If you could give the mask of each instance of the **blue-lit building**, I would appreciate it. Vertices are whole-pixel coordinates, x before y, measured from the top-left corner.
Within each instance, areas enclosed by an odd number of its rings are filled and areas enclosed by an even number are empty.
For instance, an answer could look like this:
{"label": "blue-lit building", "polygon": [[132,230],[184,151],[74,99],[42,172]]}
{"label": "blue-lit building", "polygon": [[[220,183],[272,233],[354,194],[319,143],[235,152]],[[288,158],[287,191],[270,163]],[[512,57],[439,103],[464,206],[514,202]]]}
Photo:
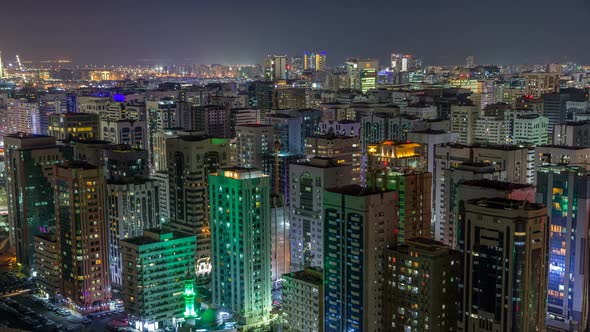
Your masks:
{"label": "blue-lit building", "polygon": [[537,174],[537,202],[545,204],[548,208],[549,220],[549,229],[547,309],[547,326],[559,329],[573,331],[586,331],[588,315],[588,259],[589,255],[588,236],[590,209],[590,173],[581,167],[567,166],[550,166],[541,168]]}
{"label": "blue-lit building", "polygon": [[384,192],[355,185],[350,185],[324,191],[323,211],[324,215],[324,281],[325,303],[324,332],[340,332],[381,331],[384,317],[383,295],[384,267],[383,250],[394,241],[395,219],[395,192]]}

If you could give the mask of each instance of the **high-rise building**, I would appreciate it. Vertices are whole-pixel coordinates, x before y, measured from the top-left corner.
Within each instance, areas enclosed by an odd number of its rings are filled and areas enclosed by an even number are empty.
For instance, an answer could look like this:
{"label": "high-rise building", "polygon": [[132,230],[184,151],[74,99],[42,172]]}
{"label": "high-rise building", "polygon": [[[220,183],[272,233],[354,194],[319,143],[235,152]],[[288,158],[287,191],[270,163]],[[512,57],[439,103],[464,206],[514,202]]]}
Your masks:
{"label": "high-rise building", "polygon": [[459,134],[458,143],[463,144],[471,144],[475,143],[475,139],[477,120],[480,116],[481,110],[476,106],[451,105],[451,124],[450,128],[451,132]]}
{"label": "high-rise building", "polygon": [[395,192],[384,192],[355,185],[350,185],[324,191],[324,251],[325,315],[324,330],[337,332],[346,331],[381,331],[383,324],[383,280],[384,266],[383,252],[394,240]]}
{"label": "high-rise building", "polygon": [[155,172],[155,140],[154,135],[160,131],[164,131],[171,128],[176,128],[178,124],[177,113],[178,104],[173,100],[167,98],[156,101],[147,101],[146,106],[147,137],[147,150],[149,154],[149,162],[152,172]]}
{"label": "high-rise building", "polygon": [[15,125],[17,131],[32,134],[41,134],[39,106],[37,102],[24,99],[14,99],[10,98],[8,106],[8,112],[9,118],[16,120]]}
{"label": "high-rise building", "polygon": [[142,149],[147,149],[147,125],[145,121],[131,120],[120,120],[114,121],[102,120],[100,123],[100,139],[111,142],[115,144],[123,144]]}
{"label": "high-rise building", "polygon": [[375,89],[377,81],[377,72],[379,68],[378,60],[374,59],[367,59],[351,58],[346,61],[347,72],[349,83],[349,88],[355,90],[359,90],[364,93],[371,89]]}
{"label": "high-rise building", "polygon": [[[447,215],[446,219],[448,223],[444,238],[445,243],[455,250],[458,246],[458,237],[461,231],[459,228],[459,212],[467,200],[475,198],[502,198],[514,200],[535,202],[535,187],[527,184],[522,184],[493,180],[494,173],[469,173],[466,168],[458,168],[445,180],[449,180],[449,197],[446,197],[447,206],[445,208]],[[477,169],[472,166],[471,170]]]}
{"label": "high-rise building", "polygon": [[383,331],[400,332],[443,331],[456,331],[459,296],[457,284],[461,273],[459,252],[450,249],[441,243],[428,239],[416,238],[409,239],[402,245],[384,251],[385,264],[384,277],[384,324]]}
{"label": "high-rise building", "polygon": [[99,138],[99,119],[97,115],[84,113],[61,113],[59,114],[53,114],[49,115],[49,124],[48,129],[49,135],[53,136],[58,140],[94,140]]}
{"label": "high-rise building", "polygon": [[263,169],[264,156],[269,155],[274,153],[275,144],[274,129],[272,125],[252,124],[243,124],[245,125],[236,126],[236,157],[237,155],[236,164],[239,167]]}
{"label": "high-rise building", "polygon": [[461,301],[460,314],[458,323],[459,331],[545,331],[547,268],[547,209],[543,205],[500,198],[476,198],[466,202],[460,213],[461,227],[462,231],[459,242],[459,249],[463,256],[463,269],[459,287],[463,295]]}
{"label": "high-rise building", "polygon": [[589,100],[589,94],[588,90],[570,88],[564,89],[548,92],[542,96],[543,115],[547,117],[549,121],[548,133],[552,135],[554,126],[574,119],[575,109],[568,109],[568,103],[575,102],[585,102]]}
{"label": "high-rise building", "polygon": [[398,73],[403,72],[414,71],[422,67],[422,63],[421,59],[415,58],[410,54],[392,53],[391,56],[391,67],[390,69],[394,72]]}
{"label": "high-rise building", "polygon": [[527,115],[522,115],[515,118],[513,122],[513,143],[518,144],[535,146],[548,144],[548,118],[537,114],[531,114]]}
{"label": "high-rise building", "polygon": [[56,300],[59,294],[61,294],[61,260],[60,253],[58,249],[58,239],[55,233],[42,233],[34,236],[34,246],[35,254],[34,263],[36,275],[35,280],[40,292],[51,300]]}
{"label": "high-rise building", "polygon": [[417,170],[424,170],[426,167],[425,147],[420,144],[412,142],[403,142],[399,143],[391,141],[385,141],[375,144],[368,144],[366,160],[363,161],[363,166],[362,174],[366,174],[373,169],[385,167],[393,168],[393,167]]}
{"label": "high-rise building", "polygon": [[323,317],[324,309],[324,291],[322,270],[318,269],[306,268],[305,270],[283,274],[282,295],[282,309],[284,322],[290,331],[311,331],[324,332],[324,327]]}
{"label": "high-rise building", "polygon": [[287,55],[268,55],[265,61],[264,70],[264,76],[267,81],[271,81],[284,80],[288,79],[287,62]]}
{"label": "high-rise building", "polygon": [[464,170],[468,173],[463,174],[466,180],[471,178],[470,172],[474,175],[473,180],[478,178],[477,173],[483,173],[475,168],[481,168],[482,164],[487,168],[491,165],[491,170],[482,171],[485,173],[490,173],[490,177],[485,178],[508,182],[524,184],[533,184],[535,179],[535,148],[530,147],[489,145],[490,146],[470,146],[458,144],[443,144],[435,147],[433,181],[433,207],[434,215],[433,219],[435,239],[450,245],[448,241],[443,239],[443,234],[456,233],[447,227],[453,226],[446,221],[447,210],[445,201],[451,197],[447,190],[451,190],[451,180],[447,177],[461,165],[470,165]]}
{"label": "high-rise building", "polygon": [[548,207],[549,222],[548,251],[549,260],[547,268],[548,273],[547,302],[547,326],[553,328],[568,331],[585,331],[588,327],[588,304],[589,280],[587,263],[590,252],[588,245],[588,234],[590,215],[590,173],[582,167],[576,166],[549,166],[540,168],[537,174],[537,201],[544,204]]}
{"label": "high-rise building", "polygon": [[275,114],[269,114],[265,119],[265,123],[274,127],[274,139],[280,143],[279,152],[283,154],[302,154],[303,152],[305,136],[302,130],[303,126],[303,119],[300,117],[294,117],[287,114],[279,113]]}
{"label": "high-rise building", "polygon": [[361,184],[361,153],[360,138],[357,136],[342,136],[331,134],[324,135],[306,137],[305,142],[305,154],[308,159],[315,157],[334,159],[338,164],[344,164],[352,166],[352,179],[351,184]]}
{"label": "high-rise building", "polygon": [[225,106],[217,106],[213,105],[201,106],[191,103],[178,103],[179,115],[179,119],[178,126],[187,131],[200,131],[212,137],[221,138],[231,138],[231,109]]}
{"label": "high-rise building", "polygon": [[510,122],[502,115],[480,115],[475,121],[475,127],[473,143],[488,144],[496,144],[500,145],[507,144],[511,142]]}
{"label": "high-rise building", "polygon": [[22,264],[27,272],[31,269],[33,261],[34,245],[33,237],[41,233],[47,233],[51,227],[55,226],[54,194],[52,179],[53,173],[53,165],[64,161],[63,149],[56,146],[56,141],[54,137],[19,133],[4,136],[5,161],[6,173],[6,182],[10,243],[16,250],[17,262]]}
{"label": "high-rise building", "polygon": [[111,283],[115,286],[121,286],[123,271],[120,241],[127,238],[140,237],[145,229],[159,228],[160,224],[158,193],[158,182],[155,180],[151,180],[139,178],[128,177],[106,182],[106,208],[108,228],[108,247]]}
{"label": "high-rise building", "polygon": [[167,139],[166,150],[168,166],[169,200],[170,204],[169,208],[170,228],[174,230],[196,235],[197,239],[197,277],[207,277],[211,271],[210,252],[209,203],[208,187],[207,183],[209,174],[215,172],[218,168],[227,166],[230,160],[229,143],[227,139],[210,138],[202,135],[184,135]]}
{"label": "high-rise building", "polygon": [[523,75],[525,79],[525,95],[531,96],[534,98],[539,98],[546,94],[559,92],[559,75],[554,73],[525,73]]}
{"label": "high-rise building", "polygon": [[386,191],[394,191],[397,193],[395,203],[398,213],[396,220],[395,239],[395,244],[403,244],[407,238],[431,238],[431,224],[432,214],[431,203],[432,195],[431,191],[432,185],[432,174],[427,172],[389,168],[382,168],[377,170],[371,170],[367,175],[367,187],[380,189]]}
{"label": "high-rise building", "polygon": [[310,161],[290,165],[291,194],[290,199],[290,226],[291,270],[298,271],[306,267],[323,267],[324,233],[323,198],[325,189],[339,187],[345,185],[354,184],[351,175],[353,166],[346,164],[339,164],[333,159],[320,158],[314,157]]}
{"label": "high-rise building", "polygon": [[326,52],[323,51],[318,53],[312,52],[304,52],[303,61],[303,70],[319,71],[325,69],[326,59]]}
{"label": "high-rise building", "polygon": [[151,331],[174,326],[174,322],[183,317],[185,306],[183,295],[186,279],[194,278],[195,256],[196,241],[195,236],[163,229],[145,230],[142,236],[120,240],[123,271],[122,298],[125,305],[125,311],[130,315],[129,319],[140,330],[146,329]]}
{"label": "high-rise building", "polygon": [[590,121],[578,121],[576,122],[568,122],[555,125],[553,129],[553,139],[552,143],[555,145],[577,147],[585,147],[590,146]]}
{"label": "high-rise building", "polygon": [[441,144],[455,143],[458,139],[458,133],[449,132],[447,128],[447,130],[440,130],[427,129],[423,130],[416,130],[408,132],[407,137],[409,141],[418,143],[422,145],[426,149],[427,163],[427,171],[432,173],[434,170],[434,160],[435,146]]}
{"label": "high-rise building", "polygon": [[219,170],[216,174],[209,174],[209,186],[211,229],[212,238],[211,247],[213,266],[213,302],[216,306],[232,311],[239,324],[247,327],[267,324],[270,317],[271,305],[271,242],[269,193],[269,178],[262,174],[260,170],[234,167]]}
{"label": "high-rise building", "polygon": [[61,254],[61,261],[62,295],[75,310],[83,313],[107,309],[111,296],[111,289],[109,277],[107,224],[105,220],[105,180],[101,168],[82,162],[70,162],[54,166],[54,175],[56,230],[59,238],[58,247]]}
{"label": "high-rise building", "polygon": [[590,147],[570,146],[543,145],[535,147],[535,153],[536,153],[534,170],[537,171],[543,166],[558,164],[564,164],[581,165],[586,166],[590,165]]}
{"label": "high-rise building", "polygon": [[286,86],[277,86],[273,89],[272,98],[272,109],[278,110],[301,109],[309,107],[306,88]]}
{"label": "high-rise building", "polygon": [[475,59],[474,56],[471,55],[466,58],[466,67],[469,68],[473,68],[475,63]]}

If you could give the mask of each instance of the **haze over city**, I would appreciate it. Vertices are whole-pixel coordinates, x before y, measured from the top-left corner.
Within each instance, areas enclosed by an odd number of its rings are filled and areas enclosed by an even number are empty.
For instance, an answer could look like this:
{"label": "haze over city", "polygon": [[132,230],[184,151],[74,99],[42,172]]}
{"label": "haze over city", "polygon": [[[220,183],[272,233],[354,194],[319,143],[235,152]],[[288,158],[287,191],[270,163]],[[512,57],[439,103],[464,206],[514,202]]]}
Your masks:
{"label": "haze over city", "polygon": [[329,52],[329,65],[335,66],[352,56],[373,57],[385,62],[390,52],[398,50],[421,55],[426,64],[441,65],[462,63],[467,53],[476,56],[481,63],[500,64],[527,64],[584,60],[590,58],[590,45],[587,40],[590,29],[590,0],[561,1],[543,0],[527,0],[515,1],[423,0],[406,2],[373,0],[363,1],[314,1],[280,2],[268,0],[241,1],[237,0],[206,1],[176,0],[163,2],[154,0],[101,1],[91,3],[71,0],[41,1],[30,0],[14,1],[3,2],[3,16],[0,22],[0,49],[6,54],[20,54],[23,60],[37,60],[67,58],[78,64],[144,64],[146,58],[161,63],[241,63],[258,64],[268,54],[297,54],[308,49],[320,49]]}

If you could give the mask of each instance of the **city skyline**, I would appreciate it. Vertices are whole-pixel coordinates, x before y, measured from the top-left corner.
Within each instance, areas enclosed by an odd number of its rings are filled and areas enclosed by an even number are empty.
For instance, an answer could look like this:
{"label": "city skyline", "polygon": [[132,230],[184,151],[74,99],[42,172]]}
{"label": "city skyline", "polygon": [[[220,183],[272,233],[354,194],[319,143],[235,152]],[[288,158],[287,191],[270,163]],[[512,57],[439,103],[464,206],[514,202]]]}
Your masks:
{"label": "city skyline", "polygon": [[549,0],[512,2],[504,0],[497,1],[492,5],[461,0],[439,3],[432,0],[424,0],[410,4],[397,4],[376,0],[361,2],[347,1],[314,3],[303,0],[293,7],[282,8],[267,0],[243,2],[231,0],[208,3],[174,0],[162,6],[158,1],[102,1],[100,6],[89,8],[87,4],[69,0],[41,4],[29,0],[4,4],[6,12],[20,15],[7,15],[0,23],[1,31],[12,31],[0,38],[0,49],[7,64],[16,53],[24,60],[36,61],[67,58],[78,64],[137,64],[206,63],[261,64],[266,54],[302,55],[304,51],[325,50],[328,54],[328,66],[340,65],[349,57],[373,57],[386,64],[392,52],[410,53],[423,58],[425,63],[439,65],[462,64],[467,56],[474,55],[476,63],[495,64],[529,64],[573,61],[583,62],[590,57],[590,47],[584,44],[584,32],[589,30],[590,1],[577,1],[567,4],[556,4]]}

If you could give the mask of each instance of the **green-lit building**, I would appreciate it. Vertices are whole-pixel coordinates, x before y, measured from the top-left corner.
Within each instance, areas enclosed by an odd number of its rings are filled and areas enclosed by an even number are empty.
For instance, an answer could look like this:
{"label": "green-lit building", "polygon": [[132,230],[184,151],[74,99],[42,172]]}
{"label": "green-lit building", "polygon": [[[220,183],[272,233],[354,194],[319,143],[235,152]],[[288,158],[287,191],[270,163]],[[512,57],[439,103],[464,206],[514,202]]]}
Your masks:
{"label": "green-lit building", "polygon": [[406,239],[418,237],[425,238],[430,238],[432,210],[431,192],[432,188],[432,173],[419,171],[390,168],[387,168],[376,171],[367,173],[367,183],[370,187],[397,192],[396,199],[396,206],[399,212],[397,221],[396,238],[397,244],[403,244]]}
{"label": "green-lit building", "polygon": [[123,276],[122,293],[126,311],[138,329],[152,330],[175,325],[179,320],[184,319],[186,305],[185,296],[185,286],[187,275],[194,276],[196,239],[194,235],[179,233],[168,230],[152,229],[144,231],[143,236],[128,239],[120,240],[123,267]]}
{"label": "green-lit building", "polygon": [[216,306],[233,312],[239,324],[247,328],[268,323],[271,309],[271,242],[269,188],[269,177],[262,174],[260,170],[234,167],[223,169],[216,173],[209,175],[209,194],[211,229],[212,278],[213,302]]}
{"label": "green-lit building", "polygon": [[50,228],[55,226],[54,193],[51,181],[53,170],[53,165],[60,163],[64,158],[64,148],[57,147],[55,137],[20,133],[4,136],[6,176],[6,185],[11,246],[16,247],[17,262],[23,265],[26,271],[29,271],[33,263],[34,243],[33,239],[35,235],[48,232]]}

